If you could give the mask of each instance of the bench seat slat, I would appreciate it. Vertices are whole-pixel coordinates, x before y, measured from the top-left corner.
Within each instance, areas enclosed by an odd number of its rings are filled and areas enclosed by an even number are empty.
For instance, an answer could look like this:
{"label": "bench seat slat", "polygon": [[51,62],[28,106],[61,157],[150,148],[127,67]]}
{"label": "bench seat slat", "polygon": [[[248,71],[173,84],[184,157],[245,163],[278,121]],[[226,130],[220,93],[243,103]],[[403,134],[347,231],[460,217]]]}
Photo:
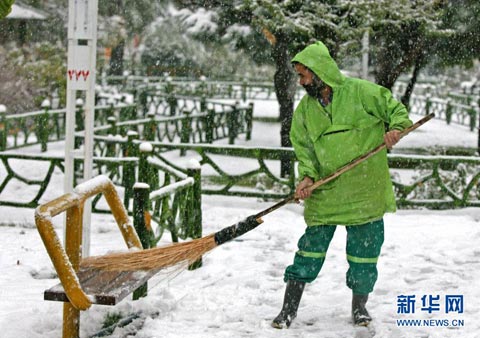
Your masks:
{"label": "bench seat slat", "polygon": [[[136,289],[145,283],[149,279],[159,271],[159,269],[144,271],[126,271],[122,272],[112,271],[107,271],[90,267],[82,267],[77,273],[82,289],[91,299],[93,304],[114,305],[118,303]],[[44,300],[68,302],[68,298],[65,293],[62,284],[58,284],[44,292]]]}

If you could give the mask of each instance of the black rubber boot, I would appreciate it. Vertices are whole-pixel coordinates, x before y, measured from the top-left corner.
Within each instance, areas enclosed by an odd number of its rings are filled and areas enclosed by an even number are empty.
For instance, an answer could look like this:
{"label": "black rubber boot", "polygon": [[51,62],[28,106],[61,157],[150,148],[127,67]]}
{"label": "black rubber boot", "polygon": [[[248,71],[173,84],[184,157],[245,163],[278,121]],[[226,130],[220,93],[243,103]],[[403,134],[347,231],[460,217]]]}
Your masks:
{"label": "black rubber boot", "polygon": [[305,282],[298,281],[292,280],[287,281],[284,299],[283,306],[281,311],[277,317],[272,321],[271,326],[278,329],[288,328],[297,314],[297,310],[305,287]]}
{"label": "black rubber boot", "polygon": [[368,298],[368,294],[364,295],[356,294],[352,294],[352,318],[354,325],[363,326],[368,326],[372,319],[369,314],[365,306],[367,302]]}

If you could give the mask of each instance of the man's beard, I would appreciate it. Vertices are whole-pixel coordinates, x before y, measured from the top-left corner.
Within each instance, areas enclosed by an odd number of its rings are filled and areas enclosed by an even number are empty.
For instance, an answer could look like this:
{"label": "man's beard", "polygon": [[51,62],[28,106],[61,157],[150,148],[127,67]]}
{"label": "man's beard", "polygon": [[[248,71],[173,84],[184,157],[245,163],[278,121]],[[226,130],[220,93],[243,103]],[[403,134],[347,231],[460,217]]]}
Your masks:
{"label": "man's beard", "polygon": [[317,99],[321,99],[321,92],[326,86],[326,84],[316,76],[314,76],[312,80],[312,83],[307,85],[303,85],[303,87],[306,91],[308,95]]}

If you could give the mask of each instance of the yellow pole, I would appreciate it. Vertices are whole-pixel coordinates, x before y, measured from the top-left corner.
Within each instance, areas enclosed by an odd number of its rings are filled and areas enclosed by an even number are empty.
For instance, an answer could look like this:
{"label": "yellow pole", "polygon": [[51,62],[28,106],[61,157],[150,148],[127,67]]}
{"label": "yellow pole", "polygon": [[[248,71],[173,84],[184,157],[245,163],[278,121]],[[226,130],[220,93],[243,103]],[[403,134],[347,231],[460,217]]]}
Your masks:
{"label": "yellow pole", "polygon": [[62,333],[63,331],[62,338],[79,338],[80,314],[80,310],[76,309],[69,302],[65,302],[63,306],[63,322]]}
{"label": "yellow pole", "polygon": [[[82,230],[82,225],[83,203],[82,203],[67,210],[66,225],[66,232],[65,236],[66,240],[65,245],[65,250],[74,271],[78,271],[81,258]],[[80,310],[75,308],[69,301],[68,303],[64,303],[63,310],[63,338],[79,338],[80,316]]]}
{"label": "yellow pole", "polygon": [[91,302],[87,295],[83,292],[75,271],[56,233],[52,223],[52,217],[75,206],[79,202],[74,194],[66,194],[66,195],[40,206],[36,209],[35,218],[37,228],[53,264],[67,296],[74,307],[80,310],[86,310],[91,306]]}
{"label": "yellow pole", "polygon": [[118,226],[126,243],[128,248],[137,247],[135,248],[143,249],[143,247],[137,233],[119,196],[116,190],[114,185],[109,180],[109,184],[106,185],[103,191],[104,196],[110,208]]}

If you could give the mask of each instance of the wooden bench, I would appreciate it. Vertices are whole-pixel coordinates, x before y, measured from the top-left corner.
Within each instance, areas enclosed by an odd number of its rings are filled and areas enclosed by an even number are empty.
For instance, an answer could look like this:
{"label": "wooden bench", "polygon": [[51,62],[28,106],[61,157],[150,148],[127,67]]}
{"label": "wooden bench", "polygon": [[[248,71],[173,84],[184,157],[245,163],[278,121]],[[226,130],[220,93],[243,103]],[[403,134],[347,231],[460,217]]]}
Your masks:
{"label": "wooden bench", "polygon": [[[92,301],[93,304],[110,305],[115,305],[135,290],[140,287],[159,271],[158,269],[147,271],[107,271],[89,267],[83,267],[76,273],[83,290]],[[44,300],[69,302],[68,298],[61,283],[60,283],[44,291]]]}
{"label": "wooden bench", "polygon": [[[115,305],[131,293],[140,287],[159,270],[112,272],[81,265],[82,232],[83,224],[82,218],[85,202],[90,198],[102,193],[111,210],[120,231],[128,248],[143,249],[142,244],[123,204],[112,182],[105,176],[98,176],[79,185],[71,192],[39,206],[35,212],[35,222],[40,235],[57,273],[61,283],[45,291],[44,300],[64,301],[63,310],[63,338],[79,338],[80,312],[86,310],[93,304]],[[66,213],[65,244],[60,241],[52,223],[52,218],[62,213]]]}

